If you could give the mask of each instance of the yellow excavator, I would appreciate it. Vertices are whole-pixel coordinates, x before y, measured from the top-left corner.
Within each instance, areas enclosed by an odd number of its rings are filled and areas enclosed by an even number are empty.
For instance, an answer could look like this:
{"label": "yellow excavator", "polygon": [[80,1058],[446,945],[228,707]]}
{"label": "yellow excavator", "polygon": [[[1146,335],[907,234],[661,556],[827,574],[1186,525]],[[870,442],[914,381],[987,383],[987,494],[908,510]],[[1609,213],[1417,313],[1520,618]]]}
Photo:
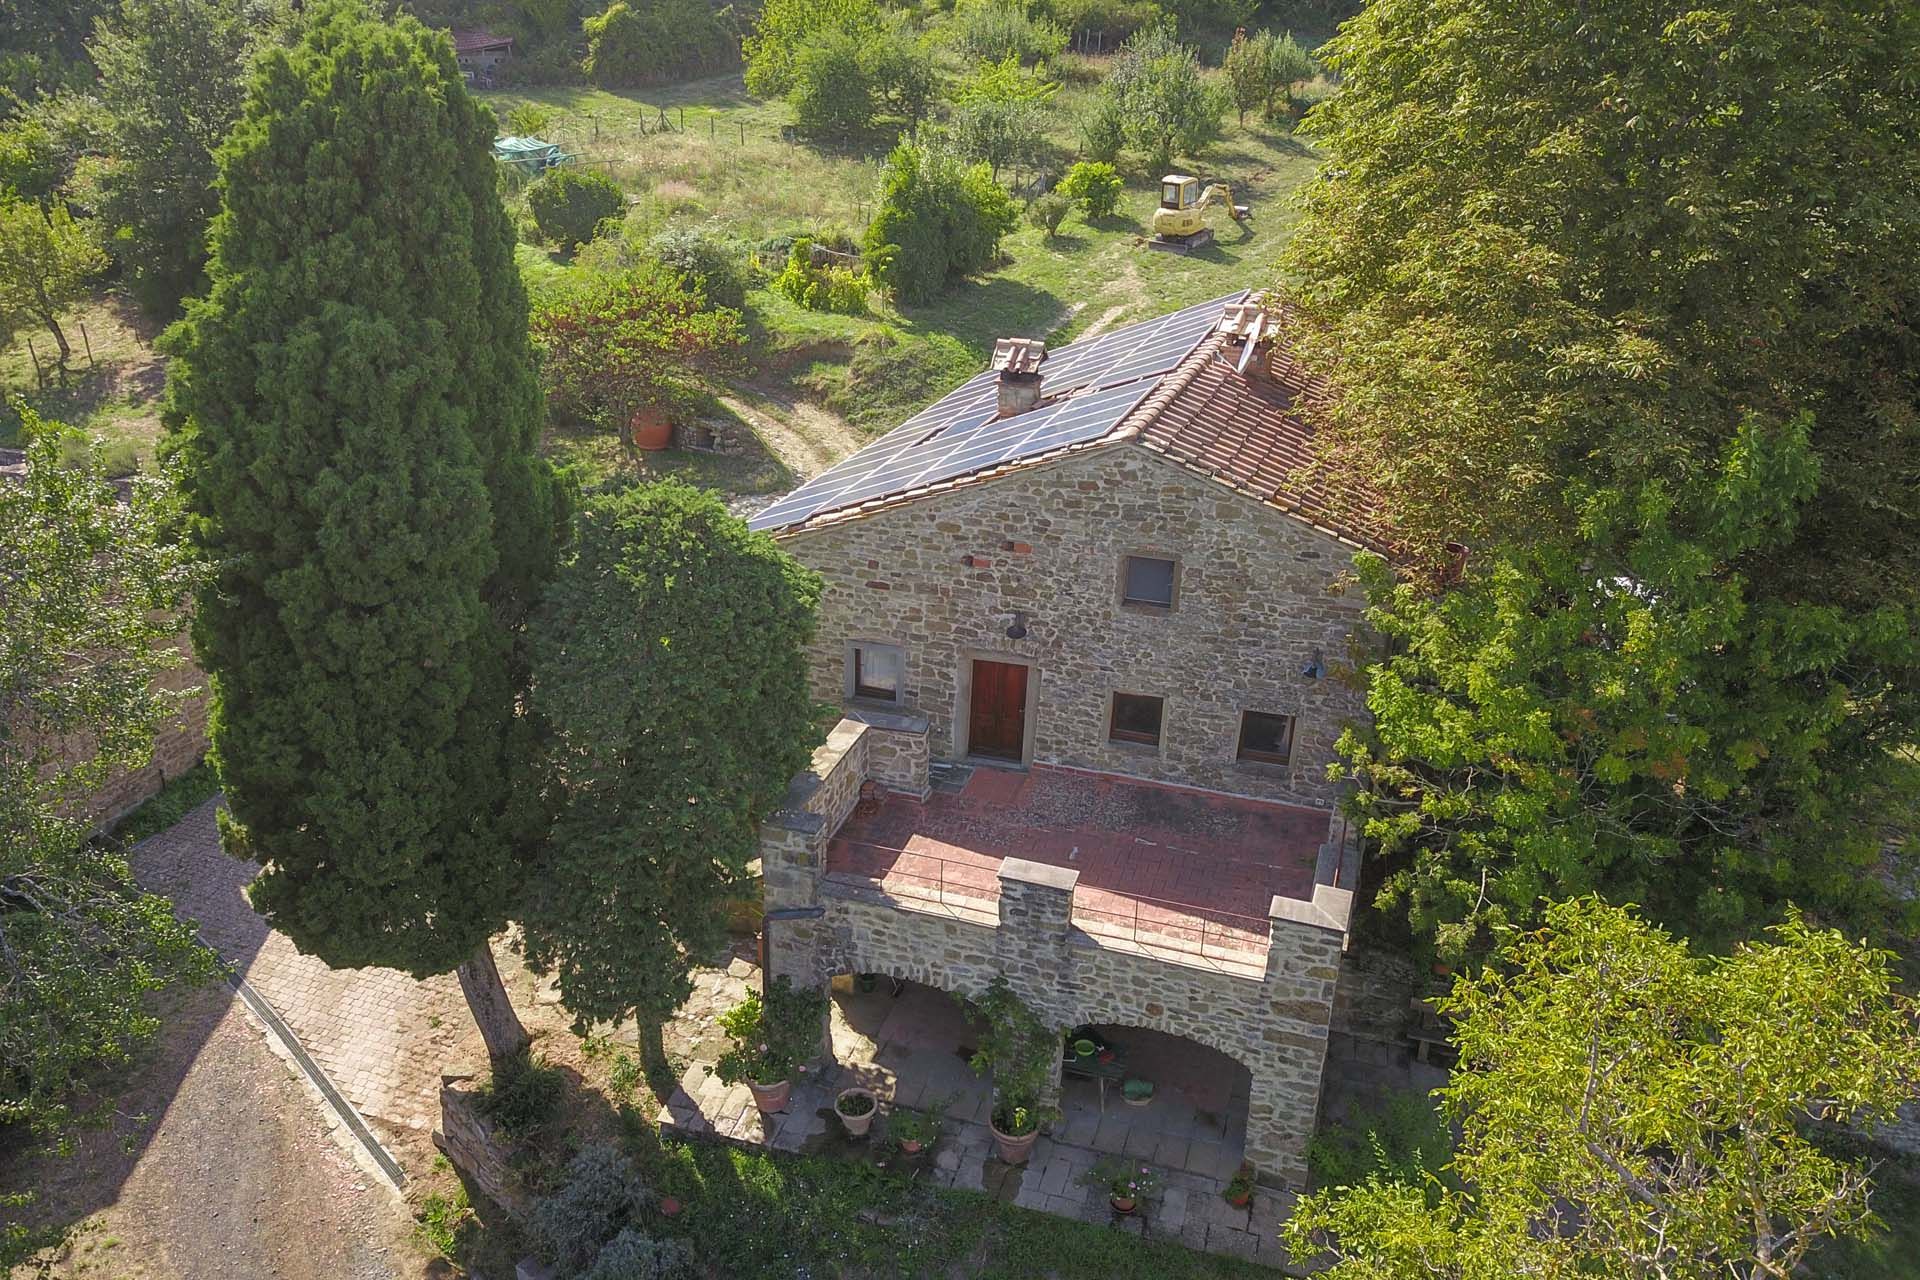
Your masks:
{"label": "yellow excavator", "polygon": [[1162,178],[1160,204],[1152,216],[1153,237],[1148,241],[1149,247],[1184,253],[1212,244],[1214,232],[1203,224],[1205,211],[1217,204],[1222,205],[1237,224],[1249,221],[1251,216],[1249,206],[1233,204],[1230,187],[1224,182],[1216,182],[1203,186],[1199,178],[1183,175],[1168,175]]}

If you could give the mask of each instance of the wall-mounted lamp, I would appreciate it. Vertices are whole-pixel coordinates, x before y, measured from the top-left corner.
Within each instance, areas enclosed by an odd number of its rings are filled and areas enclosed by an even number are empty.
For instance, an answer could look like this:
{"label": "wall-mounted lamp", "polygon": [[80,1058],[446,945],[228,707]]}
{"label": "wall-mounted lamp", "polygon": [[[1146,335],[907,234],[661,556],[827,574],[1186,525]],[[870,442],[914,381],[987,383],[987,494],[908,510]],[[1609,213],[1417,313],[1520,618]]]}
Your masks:
{"label": "wall-mounted lamp", "polygon": [[1026,624],[1028,615],[1023,611],[1015,611],[1012,623],[1007,629],[1005,634],[1009,639],[1016,640],[1024,639],[1028,633]]}
{"label": "wall-mounted lamp", "polygon": [[1325,674],[1325,665],[1322,650],[1317,646],[1311,649],[1308,659],[1301,667],[1300,674],[1304,679],[1321,679]]}

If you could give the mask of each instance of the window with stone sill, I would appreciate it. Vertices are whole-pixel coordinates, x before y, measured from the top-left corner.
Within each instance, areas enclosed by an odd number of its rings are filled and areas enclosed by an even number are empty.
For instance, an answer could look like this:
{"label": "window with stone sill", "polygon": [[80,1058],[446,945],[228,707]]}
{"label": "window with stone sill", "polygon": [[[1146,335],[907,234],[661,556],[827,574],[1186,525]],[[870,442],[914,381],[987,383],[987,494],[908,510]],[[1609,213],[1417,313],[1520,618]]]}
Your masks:
{"label": "window with stone sill", "polygon": [[1295,716],[1248,710],[1243,713],[1236,758],[1246,764],[1289,765],[1295,730]]}
{"label": "window with stone sill", "polygon": [[863,700],[898,705],[902,695],[904,668],[904,654],[898,646],[861,642],[849,646],[847,685],[848,696]]}
{"label": "window with stone sill", "polygon": [[1177,561],[1167,558],[1139,555],[1123,556],[1121,571],[1121,602],[1123,606],[1146,610],[1172,611],[1176,597]]}
{"label": "window with stone sill", "polygon": [[1158,747],[1160,743],[1164,716],[1164,698],[1156,696],[1115,692],[1112,699],[1109,735],[1110,742]]}

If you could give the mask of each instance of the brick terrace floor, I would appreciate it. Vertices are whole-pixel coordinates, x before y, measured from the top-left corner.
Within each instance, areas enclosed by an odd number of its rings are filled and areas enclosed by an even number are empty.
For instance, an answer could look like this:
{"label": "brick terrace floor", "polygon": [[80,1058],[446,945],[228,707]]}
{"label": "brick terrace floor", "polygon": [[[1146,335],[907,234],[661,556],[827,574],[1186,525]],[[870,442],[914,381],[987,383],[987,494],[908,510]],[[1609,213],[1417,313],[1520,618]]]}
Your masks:
{"label": "brick terrace floor", "polygon": [[875,813],[851,816],[829,844],[826,870],[831,879],[881,886],[892,895],[965,910],[989,910],[998,893],[997,872],[1004,857],[1015,857],[1079,870],[1075,922],[1090,933],[1133,938],[1189,951],[1264,952],[1271,897],[1309,897],[1318,849],[1328,836],[1327,811],[1231,797],[1104,774],[1037,765],[1026,771],[976,768],[957,794],[935,793],[924,803],[890,792]]}

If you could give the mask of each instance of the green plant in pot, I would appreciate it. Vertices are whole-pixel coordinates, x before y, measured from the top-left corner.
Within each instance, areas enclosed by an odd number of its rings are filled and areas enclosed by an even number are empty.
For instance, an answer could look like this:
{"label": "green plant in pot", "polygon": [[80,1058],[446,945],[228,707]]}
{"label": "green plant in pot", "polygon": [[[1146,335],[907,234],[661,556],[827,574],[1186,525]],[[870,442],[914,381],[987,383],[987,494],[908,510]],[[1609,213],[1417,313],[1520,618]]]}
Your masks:
{"label": "green plant in pot", "polygon": [[996,976],[982,996],[967,1008],[978,1034],[978,1043],[970,1064],[975,1073],[992,1077],[995,1099],[989,1122],[1002,1162],[1021,1165],[1027,1160],[1042,1128],[1056,1117],[1057,1111],[1043,1102],[1053,1083],[1053,1073],[1058,1061],[1059,1031],[1046,1025],[1013,991],[1003,976]]}
{"label": "green plant in pot", "polygon": [[1087,1184],[1101,1186],[1107,1190],[1113,1210],[1120,1214],[1132,1214],[1142,1201],[1150,1199],[1158,1193],[1160,1186],[1159,1176],[1151,1167],[1134,1160],[1119,1156],[1108,1156],[1096,1163],[1081,1179]]}
{"label": "green plant in pot", "polygon": [[764,995],[751,992],[719,1018],[720,1024],[733,1043],[716,1064],[716,1073],[726,1084],[747,1083],[761,1112],[783,1111],[790,1099],[793,1075],[805,1072],[804,1062],[819,1052],[823,1039],[827,997],[821,992],[796,990],[784,975],[769,985]]}
{"label": "green plant in pot", "polygon": [[942,1130],[942,1122],[947,1103],[943,1099],[920,1110],[899,1110],[891,1113],[888,1122],[888,1137],[896,1144],[903,1155],[914,1156],[938,1140]]}
{"label": "green plant in pot", "polygon": [[853,1137],[862,1137],[867,1134],[877,1113],[877,1099],[869,1089],[855,1086],[842,1091],[835,1099],[835,1110],[849,1135]]}
{"label": "green plant in pot", "polygon": [[1151,1102],[1154,1092],[1154,1082],[1142,1078],[1135,1077],[1126,1079],[1122,1087],[1123,1100],[1128,1104],[1137,1107],[1145,1107]]}
{"label": "green plant in pot", "polygon": [[1254,1193],[1256,1178],[1256,1171],[1251,1163],[1243,1162],[1222,1192],[1224,1200],[1236,1207],[1244,1207],[1249,1204]]}

